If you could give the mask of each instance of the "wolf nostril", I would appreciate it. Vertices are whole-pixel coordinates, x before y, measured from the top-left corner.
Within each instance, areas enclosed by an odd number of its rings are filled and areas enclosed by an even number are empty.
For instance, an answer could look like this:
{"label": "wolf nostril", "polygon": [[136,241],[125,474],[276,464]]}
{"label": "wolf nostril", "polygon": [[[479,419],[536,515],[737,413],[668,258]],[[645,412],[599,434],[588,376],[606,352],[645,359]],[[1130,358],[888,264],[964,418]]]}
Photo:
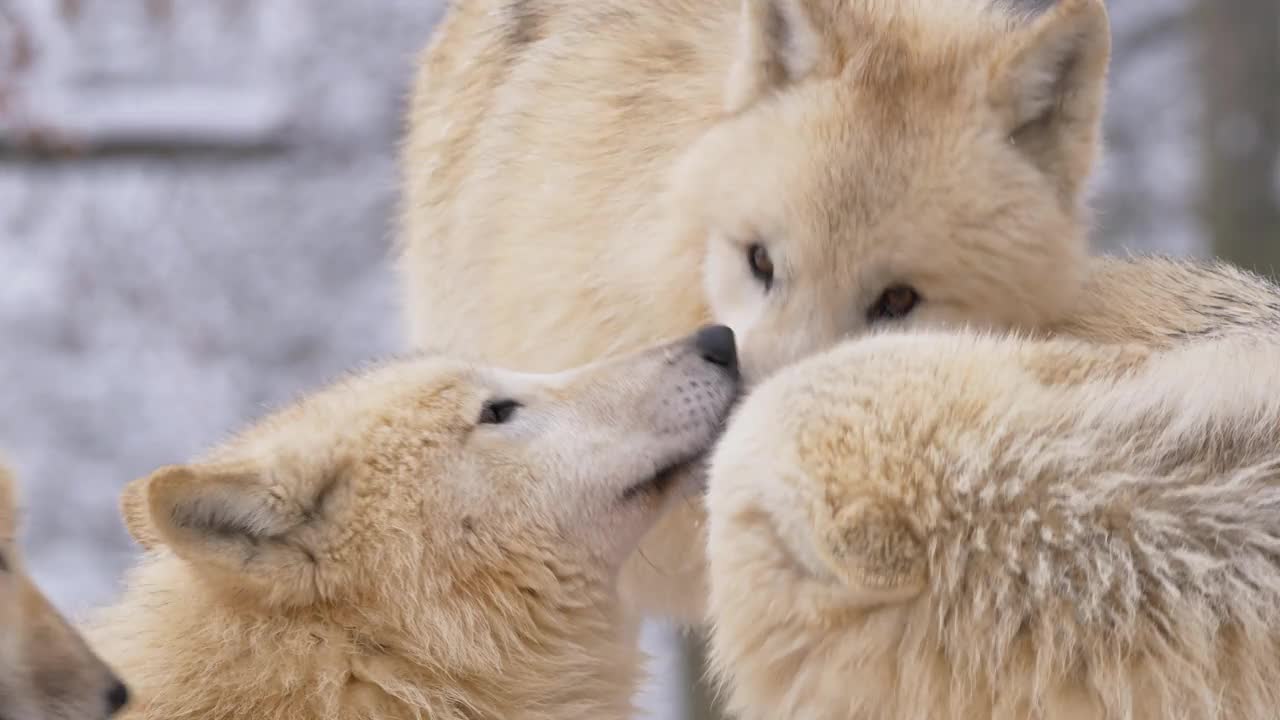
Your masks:
{"label": "wolf nostril", "polygon": [[694,344],[703,359],[711,363],[730,369],[737,369],[737,356],[734,332],[730,327],[720,325],[702,327],[695,335]]}
{"label": "wolf nostril", "polygon": [[122,683],[117,681],[107,694],[108,715],[114,715],[129,703],[129,692],[127,687]]}

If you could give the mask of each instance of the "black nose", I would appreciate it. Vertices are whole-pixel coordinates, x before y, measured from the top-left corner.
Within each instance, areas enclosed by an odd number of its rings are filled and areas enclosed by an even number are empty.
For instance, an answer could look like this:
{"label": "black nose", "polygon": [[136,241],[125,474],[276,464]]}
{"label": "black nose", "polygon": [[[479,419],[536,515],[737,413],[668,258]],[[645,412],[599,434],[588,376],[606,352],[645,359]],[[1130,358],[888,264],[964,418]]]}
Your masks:
{"label": "black nose", "polygon": [[108,692],[106,697],[109,715],[114,715],[129,703],[129,692],[127,687],[118,680]]}
{"label": "black nose", "polygon": [[695,335],[694,342],[695,346],[702,358],[711,363],[733,370],[737,370],[737,356],[734,332],[730,327],[720,325],[702,327]]}

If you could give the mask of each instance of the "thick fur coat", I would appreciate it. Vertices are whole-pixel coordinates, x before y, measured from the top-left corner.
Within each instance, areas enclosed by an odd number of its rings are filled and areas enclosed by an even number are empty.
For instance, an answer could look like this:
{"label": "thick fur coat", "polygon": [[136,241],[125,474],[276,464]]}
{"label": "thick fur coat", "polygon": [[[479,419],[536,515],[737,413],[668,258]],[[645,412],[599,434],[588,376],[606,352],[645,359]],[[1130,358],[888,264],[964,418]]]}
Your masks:
{"label": "thick fur coat", "polygon": [[1241,325],[1160,353],[1141,345],[1106,345],[973,335],[887,335],[850,343],[782,372],[750,396],[715,453],[709,496],[714,661],[733,708],[744,720],[787,717],[967,720],[1076,719],[1189,720],[1273,718],[1280,703],[1280,400],[1280,329],[1273,314],[1267,332]]}

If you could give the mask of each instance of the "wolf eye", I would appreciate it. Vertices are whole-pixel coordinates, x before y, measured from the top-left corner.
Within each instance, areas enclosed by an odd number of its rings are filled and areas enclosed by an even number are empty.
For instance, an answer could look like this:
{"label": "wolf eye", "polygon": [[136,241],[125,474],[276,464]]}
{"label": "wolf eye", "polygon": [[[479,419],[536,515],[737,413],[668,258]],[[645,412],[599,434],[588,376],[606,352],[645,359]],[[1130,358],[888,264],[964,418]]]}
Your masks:
{"label": "wolf eye", "polygon": [[754,277],[762,283],[766,290],[770,289],[774,274],[774,264],[766,248],[758,243],[753,243],[747,249],[747,258],[749,266]]}
{"label": "wolf eye", "polygon": [[919,303],[921,298],[915,289],[906,285],[895,285],[886,289],[867,311],[868,322],[872,323],[885,320],[894,320],[903,318],[910,314]]}
{"label": "wolf eye", "polygon": [[508,422],[522,404],[514,400],[502,399],[500,400],[491,400],[485,403],[478,420],[478,424],[502,424]]}

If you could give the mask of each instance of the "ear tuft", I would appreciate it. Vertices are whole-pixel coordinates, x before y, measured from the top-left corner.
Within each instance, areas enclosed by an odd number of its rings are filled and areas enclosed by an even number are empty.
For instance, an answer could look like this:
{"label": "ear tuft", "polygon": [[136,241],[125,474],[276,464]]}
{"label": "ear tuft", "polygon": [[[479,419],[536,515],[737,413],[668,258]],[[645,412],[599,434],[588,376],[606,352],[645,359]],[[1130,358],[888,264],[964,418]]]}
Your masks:
{"label": "ear tuft", "polygon": [[925,547],[900,512],[887,502],[871,499],[861,499],[839,510],[822,543],[834,572],[851,588],[860,604],[876,604],[902,601],[920,593],[927,585]]}
{"label": "ear tuft", "polygon": [[1104,0],[1059,0],[1049,9],[1031,20],[1028,27],[1015,31],[1011,48],[995,63],[992,103],[1012,142],[1045,172],[1056,179],[1067,201],[1075,202],[1092,168],[1098,149],[1110,51],[1110,31]]}
{"label": "ear tuft", "polygon": [[147,495],[149,486],[150,476],[134,480],[125,486],[119,499],[119,506],[126,529],[137,544],[145,550],[150,551],[163,544],[151,522]]}
{"label": "ear tuft", "polygon": [[824,57],[827,44],[802,0],[743,0],[740,12],[737,43],[725,98],[726,110],[732,113],[742,110],[762,96],[798,81],[813,71]]}

